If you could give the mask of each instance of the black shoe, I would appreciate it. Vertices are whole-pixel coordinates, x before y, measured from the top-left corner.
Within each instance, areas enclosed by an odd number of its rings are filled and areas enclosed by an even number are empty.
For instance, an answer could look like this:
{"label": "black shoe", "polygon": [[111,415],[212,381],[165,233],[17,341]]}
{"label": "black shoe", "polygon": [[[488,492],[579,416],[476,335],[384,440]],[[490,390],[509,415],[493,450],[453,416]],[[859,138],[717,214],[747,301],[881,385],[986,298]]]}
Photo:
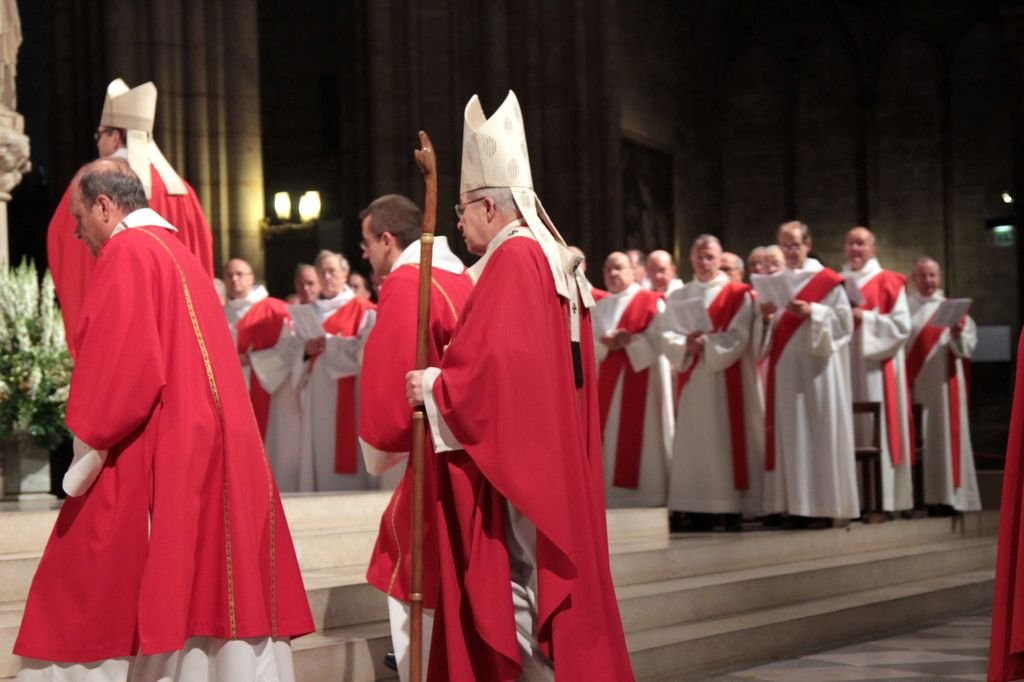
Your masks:
{"label": "black shoe", "polygon": [[793,530],[806,529],[809,525],[811,518],[802,516],[789,515],[782,521],[781,528],[785,530]]}
{"label": "black shoe", "polygon": [[383,658],[383,662],[386,667],[394,671],[398,671],[398,667],[396,655],[393,651],[390,651],[385,654]]}
{"label": "black shoe", "polygon": [[724,523],[724,529],[728,532],[739,532],[743,530],[742,521],[742,516],[739,514],[723,514],[722,516]]}

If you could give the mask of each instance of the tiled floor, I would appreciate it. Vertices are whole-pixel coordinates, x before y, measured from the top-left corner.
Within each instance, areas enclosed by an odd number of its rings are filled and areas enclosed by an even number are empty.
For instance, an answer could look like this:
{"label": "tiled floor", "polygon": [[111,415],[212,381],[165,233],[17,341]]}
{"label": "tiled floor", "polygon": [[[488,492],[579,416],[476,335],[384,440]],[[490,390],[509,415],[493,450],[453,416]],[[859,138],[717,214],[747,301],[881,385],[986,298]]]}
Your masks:
{"label": "tiled floor", "polygon": [[894,680],[918,681],[933,680],[986,680],[990,623],[990,614],[980,614],[961,618],[920,630],[873,641],[815,653],[797,659],[777,661],[741,671],[705,678],[709,682],[748,682],[755,680],[774,682],[844,682]]}

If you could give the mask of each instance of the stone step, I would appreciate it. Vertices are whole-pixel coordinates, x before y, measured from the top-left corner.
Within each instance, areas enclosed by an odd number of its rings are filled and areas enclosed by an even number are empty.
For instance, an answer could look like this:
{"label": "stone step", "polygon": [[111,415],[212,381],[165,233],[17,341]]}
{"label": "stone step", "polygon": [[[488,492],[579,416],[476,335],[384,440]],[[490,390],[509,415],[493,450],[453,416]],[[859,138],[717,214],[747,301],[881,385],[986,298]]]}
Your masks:
{"label": "stone step", "polygon": [[748,530],[738,533],[673,534],[670,538],[613,543],[610,560],[614,582],[618,586],[652,582],[687,576],[702,575],[783,563],[857,554],[886,549],[896,549],[971,537],[994,537],[998,529],[998,512],[983,511],[950,518],[900,519],[878,524],[851,523],[848,527],[811,531]]}
{"label": "stone step", "polygon": [[627,644],[636,679],[640,682],[675,682],[682,679],[694,679],[710,672],[755,664],[766,659],[795,657],[810,651],[869,636],[874,637],[979,609],[991,603],[995,571],[990,568],[887,586],[697,622],[665,626],[627,634]]}
{"label": "stone step", "polygon": [[293,650],[296,680],[312,682],[340,680],[355,682],[369,682],[379,680],[398,680],[397,674],[383,665],[383,657],[391,648],[390,630],[386,620],[373,623],[328,629],[299,638],[293,642]]}
{"label": "stone step", "polygon": [[647,583],[619,586],[616,591],[624,630],[628,633],[663,626],[726,616],[737,612],[765,609],[806,600],[823,598],[890,585],[991,568],[995,565],[996,541],[992,536],[949,541],[940,543],[868,552],[664,580]]}

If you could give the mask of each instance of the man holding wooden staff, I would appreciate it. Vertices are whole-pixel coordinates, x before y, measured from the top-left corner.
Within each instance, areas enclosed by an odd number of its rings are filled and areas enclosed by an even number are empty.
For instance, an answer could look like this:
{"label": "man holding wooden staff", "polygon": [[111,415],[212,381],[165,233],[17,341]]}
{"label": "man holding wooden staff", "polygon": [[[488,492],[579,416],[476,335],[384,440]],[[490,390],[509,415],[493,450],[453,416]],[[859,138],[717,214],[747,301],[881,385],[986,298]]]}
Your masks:
{"label": "man holding wooden staff", "polygon": [[[417,296],[421,250],[420,239],[422,216],[420,209],[405,196],[390,194],[377,198],[360,213],[363,257],[370,262],[374,274],[382,278],[376,323],[365,344],[360,379],[359,440],[367,471],[377,476],[404,464],[413,448],[413,419],[401,383],[406,373],[416,367]],[[412,466],[406,468],[382,517],[380,529],[367,573],[367,582],[387,594],[395,657],[401,682],[409,680],[411,541]],[[445,348],[451,339],[473,285],[462,262],[448,247],[446,237],[435,237],[432,247],[428,363],[438,365]],[[432,611],[436,604],[438,579],[433,520],[428,515],[424,526],[423,599],[423,650],[429,651]],[[428,500],[436,499],[436,461],[427,442],[424,489]]]}
{"label": "man holding wooden staff", "polygon": [[475,95],[466,107],[458,225],[470,252],[482,257],[469,271],[476,284],[440,366],[407,374],[408,402],[425,405],[434,447],[442,458],[436,506],[441,589],[434,624],[429,680],[633,679],[609,569],[594,354],[589,309],[594,304],[578,268],[581,258],[567,249],[533,190],[522,116],[515,94],[511,94],[489,119]]}

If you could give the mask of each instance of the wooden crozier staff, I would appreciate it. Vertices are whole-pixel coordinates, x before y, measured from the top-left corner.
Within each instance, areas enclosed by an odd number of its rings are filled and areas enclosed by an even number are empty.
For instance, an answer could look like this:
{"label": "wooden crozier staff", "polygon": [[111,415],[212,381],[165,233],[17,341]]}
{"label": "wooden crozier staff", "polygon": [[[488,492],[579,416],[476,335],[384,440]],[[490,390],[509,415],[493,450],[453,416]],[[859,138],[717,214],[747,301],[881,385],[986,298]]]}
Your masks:
{"label": "wooden crozier staff", "polygon": [[[411,504],[412,528],[410,606],[410,681],[418,682],[422,679],[423,602],[422,585],[423,550],[423,513],[425,409],[421,406],[413,409],[413,442],[410,462],[413,474],[413,486]],[[437,194],[436,159],[429,137],[424,131],[419,131],[420,149],[413,152],[424,177],[425,194],[422,224],[419,276],[416,352],[416,370],[425,370],[428,360],[428,341],[432,271],[432,253],[436,216]]]}

